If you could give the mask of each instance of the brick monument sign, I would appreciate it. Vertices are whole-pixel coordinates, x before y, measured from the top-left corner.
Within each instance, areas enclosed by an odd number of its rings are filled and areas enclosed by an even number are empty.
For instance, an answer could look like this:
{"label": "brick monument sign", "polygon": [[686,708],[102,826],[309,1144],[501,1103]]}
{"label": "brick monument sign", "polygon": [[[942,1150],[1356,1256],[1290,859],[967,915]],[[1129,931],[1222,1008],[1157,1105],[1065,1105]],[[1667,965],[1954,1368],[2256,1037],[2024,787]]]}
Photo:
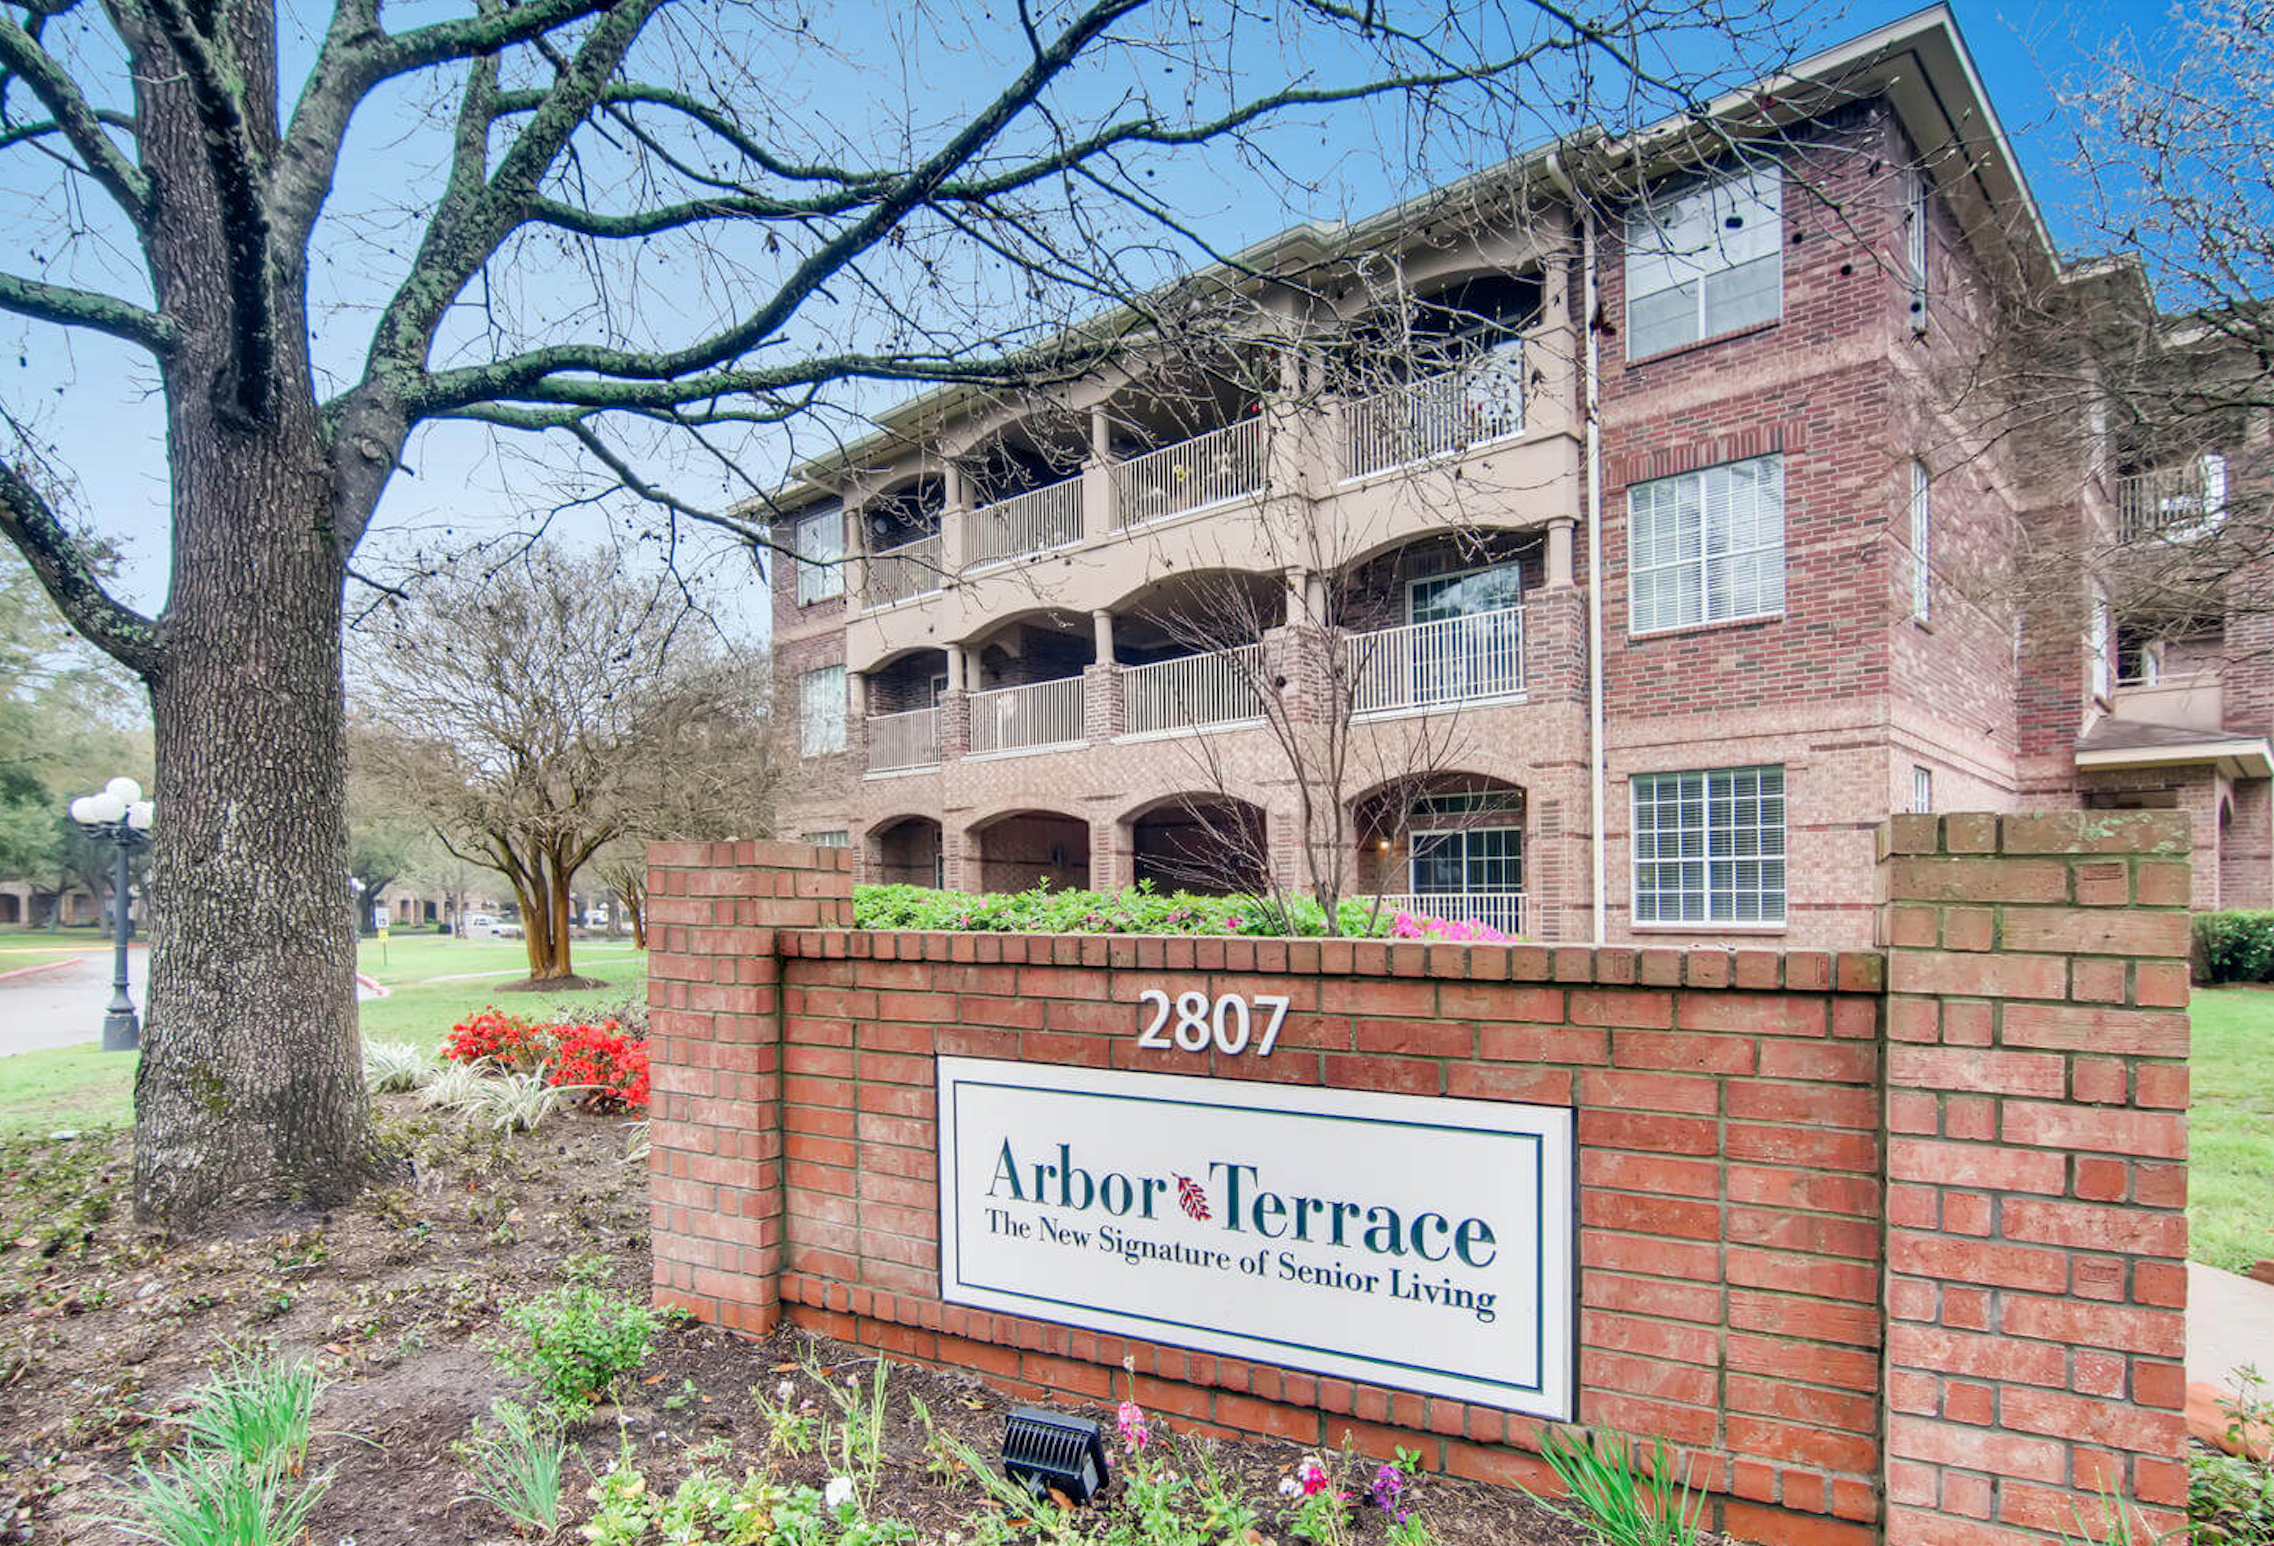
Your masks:
{"label": "brick monument sign", "polygon": [[[1546,1485],[1538,1435],[1560,1417],[1676,1443],[1711,1496],[1708,1523],[1755,1542],[1928,1545],[2054,1540],[2118,1495],[2161,1530],[2183,1507],[2189,829],[2176,813],[1898,816],[1880,833],[1881,951],[1692,950],[1331,940],[907,933],[853,929],[849,854],[776,842],[660,845],[651,851],[654,1244],[657,1299],[752,1335],[785,1320],[899,1356],[967,1368],[1020,1395],[1103,1401],[1132,1358],[1140,1400],[1200,1429],[1422,1452],[1429,1465],[1475,1479]],[[1169,1133],[1194,1111],[1258,1149],[1340,1123],[1369,1123],[1376,1165],[1312,1196],[1278,1193],[1266,1158],[1157,1180],[1000,1136],[990,1101],[1011,1112],[1098,1111],[1133,1134]],[[1351,1371],[1391,1302],[1465,1349],[1473,1369]],[[1245,1300],[1295,1285],[1347,1303],[1347,1349],[1264,1335]],[[1438,1180],[1461,1203],[1422,1213],[1388,1206],[1400,1155],[1429,1141],[1484,1158]],[[980,1270],[1028,1251],[1097,1287],[1062,1292]],[[1159,1306],[1143,1286],[1214,1268],[1224,1291]],[[1123,1250],[1111,1273],[1055,1236],[1080,1213],[1079,1243]],[[1479,1386],[1505,1364],[1507,1399]]]}

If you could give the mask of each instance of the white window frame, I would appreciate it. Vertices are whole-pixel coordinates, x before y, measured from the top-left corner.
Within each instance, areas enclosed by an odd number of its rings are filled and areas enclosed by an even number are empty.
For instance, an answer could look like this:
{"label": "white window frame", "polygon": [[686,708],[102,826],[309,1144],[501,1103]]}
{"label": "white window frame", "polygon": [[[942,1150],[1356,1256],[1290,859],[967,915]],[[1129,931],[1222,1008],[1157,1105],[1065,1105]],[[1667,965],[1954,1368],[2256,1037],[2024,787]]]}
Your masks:
{"label": "white window frame", "polygon": [[1931,180],[1923,169],[1913,167],[1907,173],[1905,221],[1905,257],[1908,281],[1910,324],[1915,332],[1925,332],[1928,323],[1930,210]]}
{"label": "white window frame", "polygon": [[[793,528],[793,546],[799,556],[797,562],[797,599],[801,608],[841,597],[845,590],[845,515],[841,506],[833,505],[798,517]],[[831,531],[833,522],[834,552],[825,543],[817,547],[817,535]]]}
{"label": "white window frame", "polygon": [[2111,701],[2115,667],[2116,630],[2112,608],[2105,595],[2095,594],[2087,643],[2090,658],[2091,690],[2096,702],[2105,703]]}
{"label": "white window frame", "polygon": [[[1773,165],[1736,170],[1676,192],[1643,197],[1630,208],[1624,224],[1624,254],[1626,359],[1641,360],[1732,333],[1782,320],[1783,170]],[[1637,306],[1686,292],[1690,304],[1688,330],[1661,337],[1648,319],[1637,328]],[[1731,283],[1731,276],[1746,274],[1754,284]],[[1756,282],[1764,269],[1774,269],[1766,284]],[[1669,317],[1681,314],[1669,308],[1657,308]],[[1765,291],[1769,305],[1758,304]]]}
{"label": "white window frame", "polygon": [[[1789,789],[1783,764],[1637,773],[1630,778],[1630,894],[1634,927],[1642,929],[1780,930],[1787,925],[1789,902]],[[1696,805],[1697,823],[1644,827],[1646,796],[1651,807]],[[1645,866],[1651,867],[1654,881],[1663,882],[1663,867],[1694,868],[1696,883],[1645,886]],[[1739,825],[1735,816],[1748,800],[1756,817],[1750,825]],[[1760,816],[1762,803],[1773,799],[1777,814],[1773,825]],[[1774,792],[1763,792],[1762,785],[1774,777]],[[1674,853],[1663,852],[1668,837],[1674,840]],[[1749,898],[1753,904],[1750,917],[1742,903]],[[1767,882],[1772,866],[1776,883]]]}
{"label": "white window frame", "polygon": [[844,752],[847,742],[848,699],[846,669],[841,665],[830,665],[800,674],[800,745],[802,755],[810,758]]}
{"label": "white window frame", "polygon": [[1933,784],[1933,769],[1923,765],[1914,765],[1912,769],[1912,795],[1911,808],[1913,813],[1922,814],[1932,813],[1934,809]]}
{"label": "white window frame", "polygon": [[[1785,505],[1782,457],[1770,454],[1631,485],[1628,491],[1628,635],[1641,636],[1782,615],[1785,603]],[[1674,500],[1670,558],[1657,552],[1658,539],[1653,535],[1650,554],[1643,554],[1646,519],[1654,531],[1660,516],[1659,501]],[[1733,484],[1742,475],[1750,475],[1749,541],[1742,542]],[[1683,485],[1694,483],[1698,528],[1694,544],[1683,543]],[[1746,564],[1754,565],[1755,605],[1749,610],[1738,610],[1736,574]],[[1667,592],[1660,579],[1674,579],[1672,620],[1660,616],[1660,602]],[[1714,503],[1720,505],[1719,532],[1715,531]],[[1718,592],[1713,581],[1718,569],[1724,580]],[[1763,508],[1763,500],[1773,500],[1773,512]]]}
{"label": "white window frame", "polygon": [[1931,473],[1923,459],[1914,458],[1910,465],[1910,495],[1909,508],[1912,581],[1912,618],[1921,622],[1930,621],[1932,589],[1931,568]]}
{"label": "white window frame", "polygon": [[810,845],[829,848],[849,848],[849,831],[845,829],[820,830],[803,834],[803,840]]}

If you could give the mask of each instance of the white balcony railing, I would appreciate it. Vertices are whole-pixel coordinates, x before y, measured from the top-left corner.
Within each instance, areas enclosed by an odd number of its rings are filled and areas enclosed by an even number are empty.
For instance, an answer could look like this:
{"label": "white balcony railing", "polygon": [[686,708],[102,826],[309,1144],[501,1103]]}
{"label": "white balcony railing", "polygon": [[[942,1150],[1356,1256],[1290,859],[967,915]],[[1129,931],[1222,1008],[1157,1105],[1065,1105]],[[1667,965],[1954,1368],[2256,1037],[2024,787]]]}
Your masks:
{"label": "white balcony railing", "polygon": [[1526,932],[1527,911],[1525,893],[1514,891],[1474,891],[1470,892],[1383,894],[1377,900],[1381,916],[1387,919],[1399,912],[1450,923],[1477,922],[1505,934],[1522,937]]}
{"label": "white balcony railing", "polygon": [[1086,739],[1084,678],[1074,677],[970,694],[970,749],[973,756],[1033,750],[1081,743]]}
{"label": "white balcony railing", "polygon": [[1343,407],[1343,479],[1359,479],[1395,467],[1426,460],[1520,434],[1524,428],[1522,351],[1509,348],[1466,366],[1350,402]]}
{"label": "white balcony railing", "polygon": [[868,765],[869,771],[882,772],[932,767],[938,764],[938,711],[936,707],[868,717],[867,724]]}
{"label": "white balcony railing", "polygon": [[1261,418],[1251,418],[1215,431],[1129,459],[1112,467],[1115,527],[1129,527],[1259,493],[1265,483],[1265,440]]}
{"label": "white balcony railing", "polygon": [[1201,654],[1121,669],[1125,727],[1131,735],[1252,722],[1263,717],[1257,683],[1262,666],[1262,645],[1252,644],[1226,651]]}
{"label": "white balcony railing", "polygon": [[1037,553],[1078,542],[1083,535],[1082,480],[1076,476],[978,509],[969,514],[967,551],[971,564],[985,564]]}
{"label": "white balcony railing", "polygon": [[2212,454],[2185,466],[2157,470],[2121,478],[2116,486],[2119,540],[2130,542],[2155,537],[2184,541],[2215,531],[2225,518],[2226,474],[2224,458]]}
{"label": "white balcony railing", "polygon": [[937,533],[884,551],[872,553],[865,559],[864,606],[883,606],[940,588],[942,573],[942,541]]}
{"label": "white balcony railing", "polygon": [[1524,690],[1523,610],[1520,606],[1351,635],[1345,642],[1346,668],[1351,678],[1352,712],[1358,715],[1388,713],[1484,701],[1516,695]]}

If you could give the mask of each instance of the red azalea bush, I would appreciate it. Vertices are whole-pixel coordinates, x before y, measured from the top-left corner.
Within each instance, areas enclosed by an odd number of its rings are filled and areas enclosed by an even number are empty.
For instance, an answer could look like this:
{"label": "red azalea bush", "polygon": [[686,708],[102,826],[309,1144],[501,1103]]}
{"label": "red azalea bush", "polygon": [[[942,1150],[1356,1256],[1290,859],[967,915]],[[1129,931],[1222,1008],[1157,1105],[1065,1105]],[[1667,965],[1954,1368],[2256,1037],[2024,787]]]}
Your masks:
{"label": "red azalea bush", "polygon": [[644,1111],[649,1104],[649,1053],[647,1039],[629,1036],[612,1020],[598,1026],[581,1024],[556,1027],[557,1041],[546,1079],[553,1086],[588,1086],[584,1102],[593,1111]]}
{"label": "red azalea bush", "polygon": [[511,1071],[535,1071],[546,1065],[552,1053],[556,1029],[490,1007],[454,1027],[444,1041],[441,1056],[447,1060],[466,1063],[488,1060]]}

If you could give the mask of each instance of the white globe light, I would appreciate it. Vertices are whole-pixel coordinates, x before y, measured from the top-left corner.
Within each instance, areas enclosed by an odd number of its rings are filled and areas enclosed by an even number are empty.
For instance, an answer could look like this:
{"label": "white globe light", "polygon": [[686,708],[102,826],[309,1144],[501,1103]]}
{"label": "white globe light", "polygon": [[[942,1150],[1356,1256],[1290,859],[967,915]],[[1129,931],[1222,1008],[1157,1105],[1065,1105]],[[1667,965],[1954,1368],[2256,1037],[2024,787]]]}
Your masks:
{"label": "white globe light", "polygon": [[106,784],[104,793],[116,798],[122,810],[140,800],[143,792],[139,783],[131,778],[122,776],[111,780]]}
{"label": "white globe light", "polygon": [[128,826],[135,831],[149,831],[154,823],[154,802],[147,800],[138,800],[128,807],[126,818]]}
{"label": "white globe light", "polygon": [[88,798],[87,803],[90,814],[87,819],[97,823],[116,823],[122,819],[126,810],[126,802],[107,787],[104,791]]}
{"label": "white globe light", "polygon": [[69,807],[71,819],[82,824],[91,824],[99,820],[94,813],[95,799],[91,796],[82,796],[72,800]]}

